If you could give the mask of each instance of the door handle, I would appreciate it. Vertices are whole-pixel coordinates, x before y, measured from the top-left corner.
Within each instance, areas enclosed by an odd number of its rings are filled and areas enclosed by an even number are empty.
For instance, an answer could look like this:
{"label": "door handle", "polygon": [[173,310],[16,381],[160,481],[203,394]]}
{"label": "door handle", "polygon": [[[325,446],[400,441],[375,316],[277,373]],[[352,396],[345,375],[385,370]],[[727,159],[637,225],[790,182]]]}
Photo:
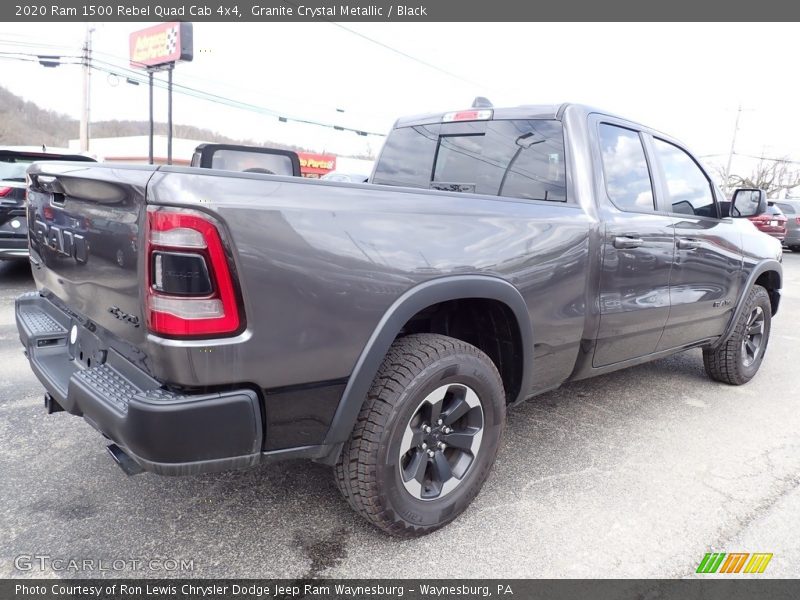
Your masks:
{"label": "door handle", "polygon": [[613,246],[618,249],[629,249],[636,248],[643,245],[644,241],[640,238],[629,236],[616,236],[613,240]]}
{"label": "door handle", "polygon": [[685,238],[678,238],[677,243],[677,247],[680,249],[684,249],[691,250],[700,248],[702,244],[700,240]]}

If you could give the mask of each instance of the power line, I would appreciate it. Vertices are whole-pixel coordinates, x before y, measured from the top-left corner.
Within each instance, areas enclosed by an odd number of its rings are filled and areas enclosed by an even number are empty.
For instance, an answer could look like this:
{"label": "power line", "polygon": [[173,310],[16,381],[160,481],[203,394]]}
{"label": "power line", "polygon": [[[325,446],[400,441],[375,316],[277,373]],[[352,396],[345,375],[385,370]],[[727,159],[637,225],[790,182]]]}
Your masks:
{"label": "power line", "polygon": [[[180,79],[191,80],[202,83],[211,83],[218,86],[222,85],[226,88],[230,88],[237,89],[244,92],[263,93],[263,89],[255,89],[251,87],[245,87],[239,84],[231,82],[223,82],[218,79],[211,79],[194,75],[182,73]],[[300,98],[277,94],[272,89],[269,93],[285,101],[304,104],[329,111],[334,110],[340,113],[345,111],[342,107],[321,104],[314,102],[309,102],[307,98]],[[132,63],[140,68],[146,68],[146,65],[132,61],[125,57],[102,51],[94,50],[94,53],[130,64]],[[357,112],[374,117],[382,119],[392,118],[391,115],[375,113],[359,108]],[[107,64],[122,68],[126,68],[118,63],[107,61]],[[348,108],[347,112],[351,112]]]}
{"label": "power line", "polygon": [[[769,161],[774,162],[783,162],[793,164],[800,164],[800,161],[788,159],[789,158],[776,158],[759,155],[748,154],[744,153],[734,152],[733,155],[749,158]],[[702,155],[698,155],[698,158],[709,158],[719,156],[728,156],[727,152],[722,153],[708,154]]]}
{"label": "power line", "polygon": [[[61,50],[65,52],[80,52],[80,48],[76,46],[58,45],[45,42],[34,42],[0,39],[0,45],[18,46],[30,49],[50,48],[54,50]],[[119,61],[123,61],[138,68],[146,69],[147,65],[122,56],[92,48],[93,57],[100,55]],[[339,112],[345,112],[342,108],[310,102],[306,98],[302,99],[285,96],[281,96],[283,100],[296,103],[301,102],[319,109],[332,110]],[[219,81],[192,75],[182,74],[181,78],[207,83],[221,84]],[[359,108],[357,112],[381,119],[393,120],[393,115],[381,114]],[[229,82],[225,82],[225,88],[236,88],[245,92],[262,92],[252,88],[248,88]],[[117,68],[130,70],[116,62],[106,61],[107,65]],[[7,32],[0,32],[0,35],[14,35]]]}
{"label": "power line", "polygon": [[[358,32],[330,19],[322,18],[325,21],[341,29],[403,57],[453,78],[477,87],[487,89],[487,85],[469,79],[456,74],[424,60],[409,54],[385,43]],[[280,0],[285,4],[290,5],[296,8],[300,6],[290,0]]]}
{"label": "power line", "polygon": [[[63,58],[71,58],[78,59],[81,57],[69,57],[39,54],[26,54],[15,52],[10,52],[0,51],[0,59],[13,60],[24,62],[30,62],[34,63],[38,62],[44,66],[76,65],[80,65],[82,62],[63,62]],[[43,64],[46,62],[52,64]]]}
{"label": "power line", "polygon": [[[339,131],[346,131],[355,133],[361,136],[370,136],[385,137],[386,134],[377,132],[342,126],[311,119],[295,116],[289,116],[280,111],[250,103],[237,100],[181,84],[172,84],[176,93],[219,104],[264,115],[276,117],[280,122],[291,122],[327,128]],[[148,79],[140,72],[130,69],[93,57],[89,66],[93,69],[142,84],[148,83]],[[12,54],[20,60],[31,62],[41,61],[44,55],[32,53],[20,52],[6,53],[0,52],[0,58],[5,54]],[[54,63],[56,59],[73,59],[81,61],[83,57],[77,56],[68,56],[56,57],[48,56]],[[166,89],[166,84],[154,78],[154,85],[162,89]],[[81,62],[62,62],[57,64],[84,64]]]}
{"label": "power line", "polygon": [[489,87],[479,82],[474,81],[451,72],[391,46],[347,27],[339,23],[332,21],[328,21],[333,25],[350,33],[370,42],[408,59],[434,70],[461,81],[484,89]]}
{"label": "power line", "polygon": [[800,164],[800,161],[787,159],[788,158],[774,158],[770,157],[739,153],[733,153],[737,156],[741,156],[749,158],[763,160],[773,162],[782,162],[792,164]]}
{"label": "power line", "polygon": [[[328,128],[340,131],[348,131],[363,136],[374,136],[385,137],[384,133],[368,131],[349,127],[341,126],[296,116],[287,116],[281,111],[229,98],[180,84],[174,83],[173,88],[177,93],[235,108],[278,118],[282,122],[293,122]],[[135,71],[118,67],[118,66],[94,58],[94,62],[106,65],[106,67],[93,65],[92,68],[117,76],[135,80],[142,84],[148,82],[142,75]],[[166,89],[166,84],[158,80],[154,80],[154,84],[161,89]]]}

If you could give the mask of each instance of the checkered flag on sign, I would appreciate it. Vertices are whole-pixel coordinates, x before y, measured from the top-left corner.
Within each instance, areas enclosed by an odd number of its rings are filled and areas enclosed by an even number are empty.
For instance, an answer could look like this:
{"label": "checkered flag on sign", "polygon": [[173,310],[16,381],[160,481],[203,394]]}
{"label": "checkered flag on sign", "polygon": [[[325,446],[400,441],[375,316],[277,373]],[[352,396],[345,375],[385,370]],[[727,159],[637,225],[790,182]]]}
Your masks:
{"label": "checkered flag on sign", "polygon": [[178,25],[176,25],[167,30],[166,45],[166,51],[167,55],[171,55],[176,50],[178,38]]}

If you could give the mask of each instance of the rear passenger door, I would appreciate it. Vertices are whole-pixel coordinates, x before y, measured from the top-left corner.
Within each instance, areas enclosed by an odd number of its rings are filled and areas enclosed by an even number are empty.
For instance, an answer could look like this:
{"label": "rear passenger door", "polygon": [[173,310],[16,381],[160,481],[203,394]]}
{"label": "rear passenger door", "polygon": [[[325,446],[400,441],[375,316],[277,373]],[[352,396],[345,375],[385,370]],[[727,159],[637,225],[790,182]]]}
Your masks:
{"label": "rear passenger door", "polygon": [[673,218],[658,211],[654,195],[655,186],[645,150],[643,135],[633,124],[598,116],[591,122],[597,137],[597,159],[601,164],[600,179],[596,181],[604,230],[599,296],[600,321],[593,360],[593,367],[600,367],[648,355],[655,351],[669,315],[669,282],[674,250]]}
{"label": "rear passenger door", "polygon": [[670,277],[670,314],[658,350],[666,350],[720,335],[731,318],[740,284],[739,276],[742,264],[741,237],[730,218],[721,218],[721,208],[712,183],[706,172],[688,152],[675,142],[654,135],[645,138],[652,155],[651,164],[657,167],[657,179],[659,183],[661,208],[669,213],[675,235],[675,258]]}

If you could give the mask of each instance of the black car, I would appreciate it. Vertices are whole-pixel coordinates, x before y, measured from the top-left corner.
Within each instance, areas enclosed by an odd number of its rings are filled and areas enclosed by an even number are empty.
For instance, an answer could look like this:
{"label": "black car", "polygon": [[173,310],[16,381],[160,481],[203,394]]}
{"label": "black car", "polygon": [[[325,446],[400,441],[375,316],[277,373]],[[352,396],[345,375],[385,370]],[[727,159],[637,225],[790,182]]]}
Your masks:
{"label": "black car", "polygon": [[11,147],[0,147],[0,260],[21,259],[28,259],[28,230],[25,209],[25,186],[27,168],[34,162],[58,160],[96,162],[93,158],[84,155],[59,152],[42,146],[40,150],[33,148]]}

